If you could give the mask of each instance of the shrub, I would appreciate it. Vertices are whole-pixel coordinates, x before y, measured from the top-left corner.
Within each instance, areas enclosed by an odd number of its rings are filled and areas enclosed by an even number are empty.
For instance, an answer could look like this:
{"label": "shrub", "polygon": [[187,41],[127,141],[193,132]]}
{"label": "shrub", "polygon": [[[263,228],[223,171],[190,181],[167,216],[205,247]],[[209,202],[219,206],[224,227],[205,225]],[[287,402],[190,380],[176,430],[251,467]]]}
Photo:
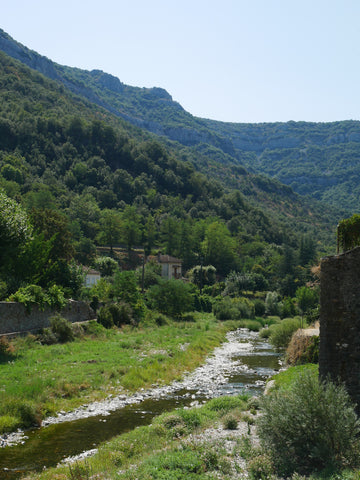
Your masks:
{"label": "shrub", "polygon": [[216,301],[213,307],[214,314],[218,320],[231,320],[246,319],[254,318],[255,313],[254,304],[248,299],[243,297],[239,298],[234,298],[226,297]]}
{"label": "shrub", "polygon": [[0,339],[0,359],[10,357],[14,353],[14,349],[13,345],[9,342],[9,339],[5,336],[1,336]]}
{"label": "shrub", "polygon": [[292,336],[301,326],[301,322],[300,318],[289,318],[281,321],[280,323],[271,325],[269,328],[270,333],[269,340],[275,349],[287,348]]}
{"label": "shrub", "polygon": [[330,466],[339,467],[346,465],[354,465],[358,463],[359,457],[356,451],[357,436],[360,431],[360,424],[345,388],[330,382],[319,382],[316,374],[299,374],[288,390],[278,390],[262,398],[263,415],[258,419],[258,433],[263,446],[271,456],[279,472],[286,475],[294,472],[307,473]]}
{"label": "shrub", "polygon": [[113,324],[117,326],[121,326],[125,324],[129,324],[133,323],[133,311],[130,305],[124,302],[118,303],[112,303],[107,306],[108,310],[112,316]]}
{"label": "shrub", "polygon": [[36,304],[42,310],[44,309],[46,302],[46,297],[45,293],[41,287],[37,285],[27,285],[29,286],[19,288],[14,294],[9,297],[10,301],[18,302],[23,304],[28,312],[30,312],[32,305]]}
{"label": "shrub", "polygon": [[261,328],[262,330],[262,323],[256,320],[246,320],[243,322],[243,326],[251,331],[256,331],[256,332],[260,331]]}
{"label": "shrub", "polygon": [[14,418],[18,418],[20,421],[20,426],[24,428],[28,428],[34,426],[41,426],[41,415],[34,403],[27,401],[18,400],[12,402],[8,412],[5,413],[12,417],[15,424]]}
{"label": "shrub", "polygon": [[64,295],[64,291],[63,290],[60,286],[56,285],[52,285],[48,290],[46,296],[46,302],[48,306],[52,309],[61,309],[65,307],[67,303],[67,301]]}
{"label": "shrub", "polygon": [[154,319],[157,326],[163,326],[168,324],[169,323],[167,317],[164,315],[160,313],[156,314]]}
{"label": "shrub", "polygon": [[98,315],[98,322],[103,326],[106,328],[112,328],[114,325],[113,319],[112,315],[107,306],[105,306],[100,308]]}
{"label": "shrub", "polygon": [[44,345],[51,345],[56,344],[58,340],[56,336],[52,330],[50,329],[52,328],[43,328],[38,336],[39,341]]}
{"label": "shrub", "polygon": [[73,331],[71,322],[67,320],[59,315],[55,315],[50,318],[51,329],[54,334],[57,338],[60,343],[64,343],[69,341],[73,341],[75,337]]}
{"label": "shrub", "polygon": [[264,301],[260,300],[261,299],[256,299],[254,302],[255,315],[258,316],[263,316],[265,313],[265,305]]}
{"label": "shrub", "polygon": [[172,280],[161,280],[159,284],[152,286],[148,291],[148,298],[152,307],[162,313],[174,317],[179,317],[184,313],[193,310],[193,299],[191,291],[191,286],[180,280],[170,279]]}
{"label": "shrub", "polygon": [[193,294],[194,308],[197,311],[210,313],[212,310],[212,300],[210,296],[206,294],[201,295],[195,294]]}
{"label": "shrub", "polygon": [[5,432],[14,431],[19,425],[19,419],[13,416],[9,415],[2,415],[4,416],[0,416],[0,434]]}
{"label": "shrub", "polygon": [[114,259],[110,257],[104,256],[100,256],[102,257],[97,257],[94,262],[94,267],[99,270],[102,276],[112,276],[118,268],[118,262]]}
{"label": "shrub", "polygon": [[181,320],[185,322],[193,322],[195,321],[195,317],[193,313],[191,312],[187,312],[189,313],[185,313],[181,316]]}
{"label": "shrub", "polygon": [[21,287],[19,290],[9,297],[9,300],[12,301],[22,303],[26,308],[26,310],[30,312],[33,305],[37,305],[41,311],[47,306],[53,309],[61,309],[67,304],[67,300],[65,299],[63,289],[57,285],[54,285],[49,288],[47,292],[38,285],[28,285],[25,287]]}
{"label": "shrub", "polygon": [[280,311],[279,297],[277,293],[278,292],[268,292],[266,296],[265,303],[265,310],[267,315],[279,315]]}
{"label": "shrub", "polygon": [[236,430],[238,426],[238,421],[236,417],[233,414],[229,414],[225,416],[223,420],[223,425],[225,429],[232,430]]}
{"label": "shrub", "polygon": [[265,480],[270,479],[274,471],[274,466],[272,461],[269,455],[263,454],[254,457],[250,459],[247,465],[249,473],[250,479],[255,480]]}

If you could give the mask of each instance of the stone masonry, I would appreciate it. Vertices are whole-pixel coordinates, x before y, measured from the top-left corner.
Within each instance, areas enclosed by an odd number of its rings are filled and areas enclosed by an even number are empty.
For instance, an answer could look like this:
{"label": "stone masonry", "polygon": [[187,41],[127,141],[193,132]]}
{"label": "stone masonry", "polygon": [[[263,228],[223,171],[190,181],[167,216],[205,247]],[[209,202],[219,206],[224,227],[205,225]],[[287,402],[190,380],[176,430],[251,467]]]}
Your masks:
{"label": "stone masonry", "polygon": [[344,383],[351,398],[358,406],[356,411],[360,414],[360,247],[355,248],[340,255],[323,258],[321,265],[320,325],[320,340],[319,369],[320,377],[324,379],[330,376],[332,380]]}
{"label": "stone masonry", "polygon": [[[20,334],[28,332],[34,332],[43,328],[50,326],[50,318],[57,312],[49,309],[40,310],[35,306],[32,307],[30,312],[27,312],[23,304],[13,302],[0,302],[0,335],[3,335],[15,333]],[[70,300],[67,306],[58,313],[72,323],[90,320],[95,318],[95,314],[91,308],[84,302]]]}

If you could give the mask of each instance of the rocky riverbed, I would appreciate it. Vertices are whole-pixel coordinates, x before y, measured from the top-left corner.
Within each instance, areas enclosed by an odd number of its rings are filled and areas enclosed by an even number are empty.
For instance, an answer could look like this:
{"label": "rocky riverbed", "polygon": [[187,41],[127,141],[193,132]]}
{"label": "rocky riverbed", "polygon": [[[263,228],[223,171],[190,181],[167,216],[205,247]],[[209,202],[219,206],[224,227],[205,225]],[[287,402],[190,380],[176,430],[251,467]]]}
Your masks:
{"label": "rocky riverbed", "polygon": [[[254,347],[252,341],[258,335],[245,329],[227,333],[227,342],[214,350],[205,363],[194,371],[185,375],[183,381],[176,381],[169,385],[163,386],[154,386],[149,389],[143,389],[131,395],[111,395],[103,401],[89,403],[69,412],[61,411],[56,416],[45,418],[41,428],[54,424],[73,421],[94,416],[107,416],[112,412],[132,404],[138,404],[148,399],[157,399],[166,397],[178,391],[185,390],[196,393],[189,393],[184,395],[192,396],[195,404],[197,396],[212,398],[219,395],[233,392],[226,389],[228,375],[238,372],[245,372],[250,368],[238,359],[242,353],[250,354]],[[19,431],[14,433],[2,435],[0,439],[0,446],[4,447],[25,441],[27,435],[23,432]],[[259,379],[259,385],[266,383]]]}

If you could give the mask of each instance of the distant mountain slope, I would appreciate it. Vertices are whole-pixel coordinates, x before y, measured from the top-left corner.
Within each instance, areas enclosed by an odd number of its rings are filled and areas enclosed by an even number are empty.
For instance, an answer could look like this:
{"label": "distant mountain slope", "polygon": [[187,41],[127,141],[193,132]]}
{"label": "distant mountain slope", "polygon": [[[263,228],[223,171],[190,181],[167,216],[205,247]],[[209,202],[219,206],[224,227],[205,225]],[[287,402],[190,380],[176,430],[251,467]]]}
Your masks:
{"label": "distant mountain slope", "polygon": [[326,123],[294,122],[281,123],[241,124],[221,122],[198,118],[185,111],[166,91],[160,88],[142,88],[127,86],[117,78],[99,70],[87,71],[59,65],[18,43],[0,29],[0,49],[34,69],[51,78],[62,83],[73,92],[84,97],[134,125],[193,149],[194,154],[209,158],[228,166],[241,165],[255,173],[261,173],[274,177],[293,188],[296,192],[309,195],[351,213],[360,209],[360,190],[358,186],[360,175],[360,121],[349,121]]}

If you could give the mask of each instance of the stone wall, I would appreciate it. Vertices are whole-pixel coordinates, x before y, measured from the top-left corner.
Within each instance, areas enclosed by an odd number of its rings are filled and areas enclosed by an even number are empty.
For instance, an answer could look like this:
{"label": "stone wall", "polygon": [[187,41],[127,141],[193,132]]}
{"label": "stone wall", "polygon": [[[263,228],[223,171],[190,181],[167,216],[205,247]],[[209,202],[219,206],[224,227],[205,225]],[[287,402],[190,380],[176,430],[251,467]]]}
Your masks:
{"label": "stone wall", "polygon": [[321,263],[320,334],[319,371],[322,379],[330,375],[333,380],[345,383],[347,390],[354,402],[359,405],[357,409],[360,413],[360,246],[341,255],[324,258]]}
{"label": "stone wall", "polygon": [[[35,306],[33,306],[30,312],[27,312],[23,304],[13,302],[0,302],[0,335],[15,333],[20,333],[33,332],[49,326],[50,322],[49,320],[56,312],[49,309],[42,311]],[[90,320],[96,317],[94,312],[86,303],[70,300],[67,306],[59,312],[61,316],[72,322],[78,322]]]}

